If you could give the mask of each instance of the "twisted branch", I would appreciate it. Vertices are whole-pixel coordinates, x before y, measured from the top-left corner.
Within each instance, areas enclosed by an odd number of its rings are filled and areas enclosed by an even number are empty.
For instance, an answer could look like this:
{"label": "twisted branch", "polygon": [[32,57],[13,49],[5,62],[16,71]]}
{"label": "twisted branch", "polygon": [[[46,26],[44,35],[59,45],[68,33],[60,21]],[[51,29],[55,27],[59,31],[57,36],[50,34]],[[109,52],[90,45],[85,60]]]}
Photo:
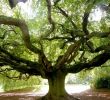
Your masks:
{"label": "twisted branch", "polygon": [[[39,49],[33,45],[32,44],[30,40],[30,37],[28,27],[25,22],[25,21],[18,19],[10,17],[2,16],[0,16],[0,24],[9,25],[13,25],[19,27],[22,33],[22,37],[24,41],[25,45],[28,49],[36,54],[40,55],[41,59],[42,57],[43,62],[46,62],[44,63],[49,64],[49,62],[47,58],[44,53],[45,52],[41,52],[43,51]],[[46,67],[49,65],[44,66]]]}
{"label": "twisted branch", "polygon": [[52,18],[51,9],[52,11],[51,0],[46,0],[47,4],[48,14],[48,20],[51,25],[52,25],[50,33],[51,32],[53,32],[55,28],[55,24]]}
{"label": "twisted branch", "polygon": [[97,67],[99,67],[103,64],[108,60],[110,59],[110,52],[104,52],[98,55],[90,61],[87,63],[80,63],[80,62],[74,65],[68,66],[71,67],[66,69],[66,70],[71,73],[77,73],[81,71],[81,70],[94,68]]}
{"label": "twisted branch", "polygon": [[62,15],[66,17],[68,20],[69,18],[69,20],[74,28],[77,29],[77,27],[70,17],[69,16],[63,9],[58,6],[56,6]]}

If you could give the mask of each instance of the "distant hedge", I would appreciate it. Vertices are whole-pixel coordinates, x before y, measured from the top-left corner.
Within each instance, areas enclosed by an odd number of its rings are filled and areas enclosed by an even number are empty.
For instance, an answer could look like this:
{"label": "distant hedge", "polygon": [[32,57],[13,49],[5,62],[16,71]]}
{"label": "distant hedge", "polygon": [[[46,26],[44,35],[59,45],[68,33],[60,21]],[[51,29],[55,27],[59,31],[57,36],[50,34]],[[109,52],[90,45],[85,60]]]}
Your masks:
{"label": "distant hedge", "polygon": [[40,88],[35,86],[39,85],[41,82],[41,78],[37,77],[32,77],[27,80],[18,80],[5,78],[3,82],[3,87],[4,91],[8,91],[16,89],[19,89],[31,87],[35,87],[37,89],[38,89]]}
{"label": "distant hedge", "polygon": [[100,77],[95,79],[92,84],[92,87],[97,89],[106,88],[110,89],[110,76],[103,76],[105,77]]}

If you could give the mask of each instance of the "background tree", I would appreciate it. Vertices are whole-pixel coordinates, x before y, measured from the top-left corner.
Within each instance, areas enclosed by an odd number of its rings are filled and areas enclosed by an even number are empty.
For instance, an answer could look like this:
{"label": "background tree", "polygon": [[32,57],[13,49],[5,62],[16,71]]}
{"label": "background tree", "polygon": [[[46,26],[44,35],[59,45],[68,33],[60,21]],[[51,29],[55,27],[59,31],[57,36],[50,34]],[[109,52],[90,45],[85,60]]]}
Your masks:
{"label": "background tree", "polygon": [[12,8],[16,6],[17,4],[17,3],[21,2],[25,2],[24,3],[28,0],[8,0],[9,2],[10,7]]}
{"label": "background tree", "polygon": [[[91,69],[97,67],[99,67],[104,64],[110,59],[109,36],[110,31],[109,28],[109,19],[103,19],[97,22],[92,20],[91,18],[93,10],[98,7],[99,4],[105,4],[109,5],[109,0],[58,0],[54,1],[48,0],[39,1],[35,0],[29,2],[31,9],[28,10],[30,15],[34,12],[33,16],[26,17],[25,14],[19,16],[20,12],[18,13],[14,13],[9,16],[3,11],[6,4],[3,0],[1,2],[5,4],[1,8],[0,22],[1,26],[0,27],[1,31],[0,33],[1,37],[0,41],[0,71],[1,73],[10,71],[15,70],[19,72],[18,78],[22,77],[22,75],[33,76],[33,75],[37,76],[38,75],[44,78],[48,79],[49,86],[49,90],[48,94],[40,99],[45,100],[75,100],[77,99],[67,94],[64,87],[65,85],[65,76],[69,73],[77,73],[83,70]],[[102,40],[106,38],[106,42],[102,44],[98,44],[98,41]],[[11,12],[6,5],[7,11]],[[12,11],[15,12],[17,11]]]}

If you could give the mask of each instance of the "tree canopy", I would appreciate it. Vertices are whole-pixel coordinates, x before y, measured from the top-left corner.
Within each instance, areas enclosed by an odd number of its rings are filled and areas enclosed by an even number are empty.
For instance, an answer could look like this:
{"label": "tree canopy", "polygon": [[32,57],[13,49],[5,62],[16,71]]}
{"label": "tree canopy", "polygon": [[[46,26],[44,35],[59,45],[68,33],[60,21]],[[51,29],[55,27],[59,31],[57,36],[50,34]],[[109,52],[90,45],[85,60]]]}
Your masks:
{"label": "tree canopy", "polygon": [[[2,0],[2,5],[0,9],[1,14],[0,17],[0,55],[0,73],[15,70],[21,73],[18,75],[25,74],[30,76],[33,75],[39,75],[49,80],[50,91],[49,93],[53,95],[55,93],[53,88],[50,86],[58,86],[58,95],[64,95],[59,92],[64,93],[63,89],[59,90],[60,85],[56,82],[60,80],[63,84],[65,77],[63,77],[69,73],[77,73],[83,70],[102,66],[104,64],[110,59],[110,47],[109,49],[110,43],[109,36],[110,32],[109,23],[110,18],[109,17],[109,0],[42,0],[44,1],[36,0],[32,1],[28,0],[27,5],[31,7],[30,9],[27,9],[28,15],[25,14],[25,11],[23,11],[23,8],[17,7],[12,10],[9,7],[6,2]],[[100,21],[93,20],[93,16],[96,9],[100,9],[100,13],[104,13]],[[103,8],[106,7],[106,9]]]}

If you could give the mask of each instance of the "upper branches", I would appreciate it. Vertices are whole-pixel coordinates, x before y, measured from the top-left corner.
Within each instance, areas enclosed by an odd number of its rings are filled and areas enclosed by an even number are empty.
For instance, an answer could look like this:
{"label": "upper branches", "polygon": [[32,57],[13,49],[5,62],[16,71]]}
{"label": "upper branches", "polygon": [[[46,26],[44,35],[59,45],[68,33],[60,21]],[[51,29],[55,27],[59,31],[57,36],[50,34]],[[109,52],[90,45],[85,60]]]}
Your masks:
{"label": "upper branches", "polygon": [[54,3],[54,5],[57,5],[60,0],[55,0]]}
{"label": "upper branches", "polygon": [[81,40],[79,40],[77,41],[73,44],[70,45],[67,50],[64,54],[65,55],[62,55],[60,59],[58,58],[57,60],[56,69],[58,69],[62,67],[63,65],[69,61],[69,64],[71,59],[73,60],[77,53],[81,43]]}
{"label": "upper branches", "polygon": [[51,0],[46,0],[47,4],[48,14],[48,19],[49,23],[53,26],[52,27],[50,32],[53,32],[55,28],[55,24],[52,18],[52,13],[51,15],[52,11]]}
{"label": "upper branches", "polygon": [[89,32],[87,28],[88,24],[88,19],[91,11],[94,5],[95,1],[92,2],[94,3],[89,3],[86,8],[84,13],[82,25],[82,28],[86,36],[87,34],[88,36]]}
{"label": "upper branches", "polygon": [[0,16],[0,24],[8,25],[12,25],[16,26],[20,28],[22,32],[22,36],[25,44],[27,48],[33,52],[39,54],[37,53],[41,53],[41,51],[37,48],[31,44],[29,32],[28,28],[25,22],[25,21],[19,19],[13,18],[12,17]]}
{"label": "upper branches", "polygon": [[61,8],[58,6],[56,6],[62,15],[66,17],[71,23],[74,28],[77,29],[77,26],[76,25],[66,12]]}

